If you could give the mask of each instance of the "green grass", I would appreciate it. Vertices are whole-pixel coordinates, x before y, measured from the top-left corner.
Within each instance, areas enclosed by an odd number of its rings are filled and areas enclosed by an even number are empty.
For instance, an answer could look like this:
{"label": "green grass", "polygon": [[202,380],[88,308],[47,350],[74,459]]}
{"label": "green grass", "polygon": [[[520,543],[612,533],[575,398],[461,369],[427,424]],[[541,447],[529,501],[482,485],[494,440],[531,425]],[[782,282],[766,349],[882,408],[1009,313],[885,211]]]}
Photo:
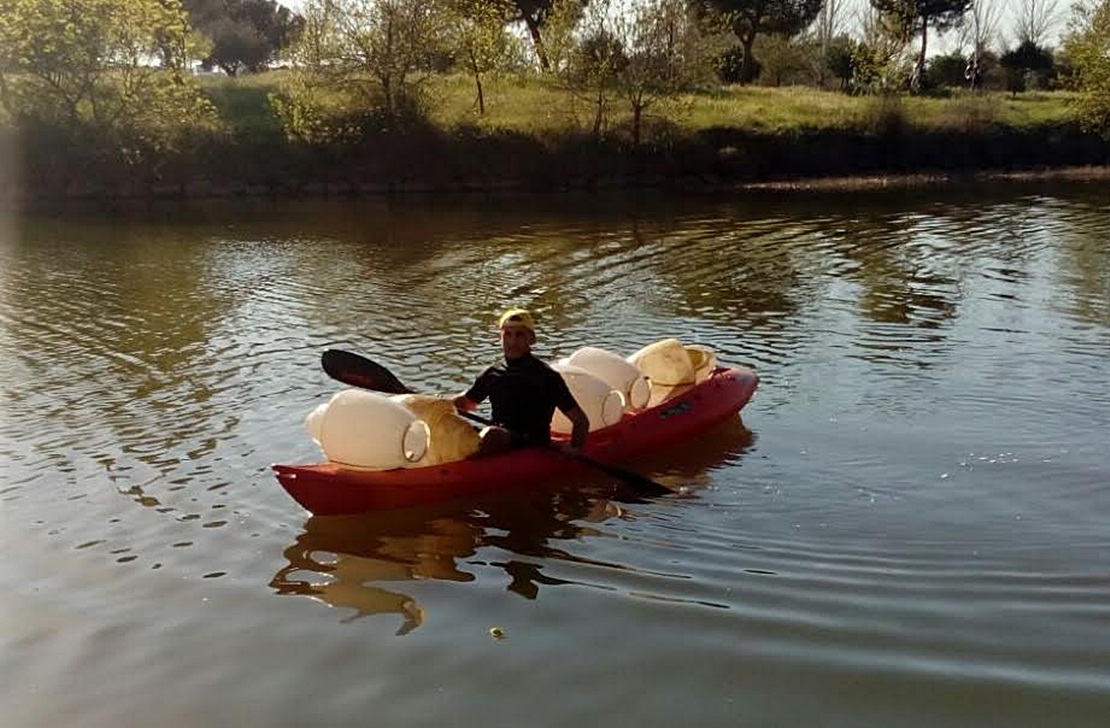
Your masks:
{"label": "green grass", "polygon": [[233,136],[282,134],[280,122],[273,114],[268,101],[269,94],[277,88],[281,71],[240,77],[209,76],[200,78],[200,85],[228,125]]}
{"label": "green grass", "polygon": [[[727,86],[712,94],[687,95],[655,104],[648,113],[666,116],[676,127],[693,132],[718,127],[743,129],[772,134],[785,134],[809,130],[874,130],[878,116],[887,121],[892,114],[910,128],[975,130],[994,125],[1018,128],[1064,124],[1073,120],[1072,94],[1064,92],[1028,92],[1016,96],[998,91],[973,95],[958,91],[946,98],[900,96],[892,100],[800,87],[769,88],[750,86]],[[432,123],[447,129],[469,126],[540,136],[585,128],[592,123],[593,109],[588,100],[571,94],[546,78],[492,75],[484,80],[486,114],[479,114],[474,80],[464,75],[431,77],[426,85],[430,101],[429,112]],[[237,78],[205,78],[201,83],[235,133],[275,132],[279,128],[266,100],[269,92],[277,88],[280,72]],[[614,96],[605,121],[610,128],[626,123],[629,117],[627,105]]]}

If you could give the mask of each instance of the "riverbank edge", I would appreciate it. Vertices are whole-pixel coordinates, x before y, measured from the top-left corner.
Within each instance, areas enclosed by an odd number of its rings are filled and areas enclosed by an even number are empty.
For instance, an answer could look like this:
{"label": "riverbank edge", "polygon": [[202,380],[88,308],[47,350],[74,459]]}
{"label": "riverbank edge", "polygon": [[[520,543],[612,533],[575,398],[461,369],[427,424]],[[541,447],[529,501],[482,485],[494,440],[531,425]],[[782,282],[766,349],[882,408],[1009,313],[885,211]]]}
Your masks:
{"label": "riverbank edge", "polygon": [[810,130],[784,134],[717,128],[633,148],[619,140],[599,142],[579,136],[548,140],[512,133],[454,135],[436,131],[400,136],[381,135],[358,145],[309,147],[273,139],[225,140],[157,167],[97,169],[59,152],[41,160],[42,150],[25,150],[8,134],[0,137],[0,201],[9,207],[58,207],[70,201],[93,202],[224,199],[228,198],[373,197],[401,194],[473,193],[500,194],[651,189],[680,192],[803,193],[922,188],[975,182],[1102,181],[1110,179],[1110,140],[1068,124],[1025,128],[995,128],[973,131],[894,128],[875,133],[841,130]]}

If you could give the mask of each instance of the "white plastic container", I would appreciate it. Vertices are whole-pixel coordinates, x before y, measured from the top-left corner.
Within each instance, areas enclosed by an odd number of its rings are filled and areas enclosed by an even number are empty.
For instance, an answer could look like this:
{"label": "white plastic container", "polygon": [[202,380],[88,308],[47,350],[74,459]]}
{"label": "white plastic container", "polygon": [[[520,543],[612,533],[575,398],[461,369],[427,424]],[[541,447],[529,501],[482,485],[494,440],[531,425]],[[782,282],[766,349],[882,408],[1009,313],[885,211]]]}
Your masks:
{"label": "white plastic container", "polygon": [[[580,407],[588,417],[592,431],[614,424],[620,420],[623,414],[623,400],[621,394],[599,377],[579,367],[563,362],[557,362],[551,365],[560,373]],[[551,426],[552,431],[565,434],[572,431],[572,423],[557,409],[553,416]]]}
{"label": "white plastic container", "polygon": [[306,419],[306,425],[330,461],[344,465],[375,470],[383,470],[399,468],[418,461],[424,456],[429,445],[430,434],[428,426],[407,408],[385,396],[365,390],[347,389],[335,394],[326,406],[316,408]]}
{"label": "white plastic container", "polygon": [[305,426],[314,441],[322,448],[321,440],[324,417],[330,403],[323,403],[318,406],[309,413],[305,419]]}
{"label": "white plastic container", "polygon": [[651,393],[647,377],[626,359],[617,354],[595,347],[581,347],[566,359],[567,363],[585,370],[603,380],[613,389],[620,393],[626,410],[641,409],[647,404]]}
{"label": "white plastic container", "polygon": [[652,386],[671,387],[696,383],[695,371],[689,355],[682,343],[676,339],[671,338],[649,344],[628,357],[628,361],[651,380]]}

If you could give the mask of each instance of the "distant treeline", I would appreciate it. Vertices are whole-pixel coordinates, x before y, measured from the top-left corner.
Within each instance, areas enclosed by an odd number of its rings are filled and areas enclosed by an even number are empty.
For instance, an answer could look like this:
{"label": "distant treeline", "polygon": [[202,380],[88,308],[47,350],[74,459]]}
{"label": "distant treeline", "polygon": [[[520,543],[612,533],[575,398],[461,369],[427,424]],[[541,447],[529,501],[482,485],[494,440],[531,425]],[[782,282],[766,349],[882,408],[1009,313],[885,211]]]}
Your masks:
{"label": "distant treeline", "polygon": [[[991,14],[974,0],[872,0],[872,14],[855,37],[840,31],[835,0],[635,0],[305,0],[298,15],[270,0],[0,0],[0,137],[21,170],[13,189],[31,197],[234,194],[514,187],[534,189],[640,184],[717,184],[792,177],[1095,164],[1108,163],[1103,134],[1110,126],[1110,65],[1102,51],[1110,34],[1110,0],[1079,4],[1061,49],[1046,48],[1034,17],[1014,49],[991,49]],[[855,118],[748,125],[698,119],[721,103],[759,104],[773,98],[736,91],[754,85],[800,84],[873,99]],[[1068,114],[1014,124],[985,98],[1068,87]],[[937,125],[916,117],[904,97],[937,97],[974,110],[964,123]],[[228,76],[251,74],[280,64],[284,69],[250,91],[237,94],[197,80],[197,68],[220,69]],[[927,34],[961,25],[972,30],[966,52],[927,59]],[[451,108],[444,100],[452,86],[469,88],[467,108]],[[516,103],[512,120],[496,106]]]}

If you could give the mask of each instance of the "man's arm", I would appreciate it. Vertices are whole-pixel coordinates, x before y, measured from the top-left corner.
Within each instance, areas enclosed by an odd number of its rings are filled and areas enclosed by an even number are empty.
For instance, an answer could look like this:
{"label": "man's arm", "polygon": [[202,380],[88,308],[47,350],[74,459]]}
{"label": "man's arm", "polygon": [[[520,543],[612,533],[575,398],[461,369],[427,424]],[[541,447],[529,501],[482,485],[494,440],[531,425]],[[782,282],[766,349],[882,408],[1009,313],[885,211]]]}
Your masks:
{"label": "man's arm", "polygon": [[482,373],[475,381],[469,389],[453,398],[452,402],[456,409],[461,412],[473,412],[488,395],[489,379],[491,372],[491,368]]}
{"label": "man's arm", "polygon": [[588,417],[580,407],[576,405],[568,410],[561,410],[572,424],[572,431],[568,448],[571,452],[576,453],[581,452],[585,444],[590,425]]}

